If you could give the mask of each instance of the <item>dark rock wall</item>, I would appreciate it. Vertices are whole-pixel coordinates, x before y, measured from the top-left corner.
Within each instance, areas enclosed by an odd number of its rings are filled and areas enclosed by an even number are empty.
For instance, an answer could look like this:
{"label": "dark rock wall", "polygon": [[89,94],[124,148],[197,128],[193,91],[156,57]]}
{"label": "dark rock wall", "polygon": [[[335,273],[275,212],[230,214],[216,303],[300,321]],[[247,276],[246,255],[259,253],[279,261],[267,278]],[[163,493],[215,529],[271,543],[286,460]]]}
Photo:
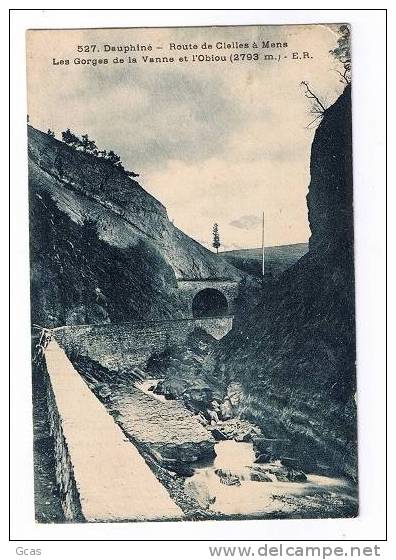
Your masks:
{"label": "dark rock wall", "polygon": [[[169,220],[164,206],[121,170],[103,160],[76,150],[32,127],[28,128],[30,218],[31,299],[32,322],[48,327],[66,325],[189,317],[191,304],[178,289],[177,278],[230,278],[237,282],[243,276],[240,272],[176,228]],[[103,296],[97,293],[98,288]]]}
{"label": "dark rock wall", "polygon": [[269,437],[287,437],[291,442],[290,452],[306,460],[315,458],[353,477],[357,476],[355,382],[355,338],[351,132],[351,92],[349,87],[326,112],[315,134],[311,155],[311,179],[307,200],[312,234],[309,252],[275,282],[268,285],[263,301],[251,314],[249,318],[223,339],[215,356],[207,366],[208,375],[214,375],[227,383],[231,380],[241,381],[245,392],[240,412],[258,423]]}
{"label": "dark rock wall", "polygon": [[182,304],[177,297],[177,285],[173,269],[150,240],[142,237],[132,247],[118,248],[99,238],[95,226],[90,223],[80,226],[59,208],[48,192],[30,192],[30,248],[31,270],[31,311],[32,323],[48,327],[77,324],[103,323],[159,317],[181,317],[183,312]]}
{"label": "dark rock wall", "polygon": [[[311,179],[307,199],[309,223],[312,234],[309,243],[310,254],[315,253],[326,256],[333,250],[339,255],[330,257],[331,261],[338,260],[344,263],[344,268],[353,271],[353,263],[350,263],[353,250],[353,203],[351,114],[351,90],[349,85],[344,92],[334,104],[328,109],[316,133],[312,144],[310,165]],[[345,257],[339,253],[347,252]]]}

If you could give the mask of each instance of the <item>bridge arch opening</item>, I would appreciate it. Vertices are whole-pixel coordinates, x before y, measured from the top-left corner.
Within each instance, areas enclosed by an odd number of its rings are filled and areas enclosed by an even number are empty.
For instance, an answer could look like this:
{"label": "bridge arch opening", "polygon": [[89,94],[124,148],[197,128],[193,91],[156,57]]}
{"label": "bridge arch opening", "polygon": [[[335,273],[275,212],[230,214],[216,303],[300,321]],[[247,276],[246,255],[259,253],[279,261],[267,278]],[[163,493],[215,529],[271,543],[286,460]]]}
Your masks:
{"label": "bridge arch opening", "polygon": [[211,288],[207,288],[200,291],[194,296],[192,304],[193,318],[212,317],[220,317],[229,315],[228,303],[226,298],[223,293],[216,289]]}

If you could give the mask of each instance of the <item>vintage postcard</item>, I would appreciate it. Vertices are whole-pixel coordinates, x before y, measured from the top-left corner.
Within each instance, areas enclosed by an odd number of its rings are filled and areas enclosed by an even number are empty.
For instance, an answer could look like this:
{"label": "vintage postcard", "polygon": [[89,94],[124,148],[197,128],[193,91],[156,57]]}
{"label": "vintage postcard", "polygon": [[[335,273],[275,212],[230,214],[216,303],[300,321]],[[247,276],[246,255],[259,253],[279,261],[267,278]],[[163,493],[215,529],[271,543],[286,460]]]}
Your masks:
{"label": "vintage postcard", "polygon": [[339,518],[358,516],[351,106],[351,27],[347,24],[212,27],[27,30],[28,120],[33,416],[36,521],[40,523],[247,519]]}

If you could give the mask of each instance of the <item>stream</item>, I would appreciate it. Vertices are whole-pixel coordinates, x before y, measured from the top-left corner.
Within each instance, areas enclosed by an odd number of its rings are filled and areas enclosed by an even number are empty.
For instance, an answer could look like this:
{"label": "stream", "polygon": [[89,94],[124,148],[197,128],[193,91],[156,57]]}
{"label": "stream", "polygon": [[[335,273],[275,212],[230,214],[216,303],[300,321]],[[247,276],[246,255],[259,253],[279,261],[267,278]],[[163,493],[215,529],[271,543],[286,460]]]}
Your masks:
{"label": "stream", "polygon": [[[238,442],[230,440],[215,443],[216,456],[212,465],[195,469],[194,475],[186,481],[186,489],[196,493],[196,497],[201,504],[206,501],[208,509],[214,512],[227,515],[247,515],[268,514],[278,512],[293,513],[302,506],[302,502],[311,501],[312,506],[326,494],[327,498],[338,498],[338,502],[347,502],[353,504],[355,500],[355,486],[345,479],[309,474],[306,482],[281,482],[269,470],[283,469],[279,461],[259,465],[254,463],[255,455],[252,443]],[[252,480],[252,473],[265,473],[270,481],[260,481]],[[220,470],[228,475],[231,485],[224,484],[221,477],[217,474]]]}
{"label": "stream", "polygon": [[[194,474],[184,480],[184,492],[198,502],[202,508],[216,516],[247,516],[299,517],[303,516],[326,517],[354,516],[357,510],[357,489],[354,483],[345,478],[315,474],[306,474],[306,482],[279,481],[274,472],[286,470],[279,461],[257,464],[252,442],[239,442],[232,440],[217,441],[214,447],[216,457],[209,464],[201,465],[190,464],[194,469]],[[162,402],[168,402],[164,396],[153,393],[152,389],[159,381],[151,379],[135,384],[141,391]]]}

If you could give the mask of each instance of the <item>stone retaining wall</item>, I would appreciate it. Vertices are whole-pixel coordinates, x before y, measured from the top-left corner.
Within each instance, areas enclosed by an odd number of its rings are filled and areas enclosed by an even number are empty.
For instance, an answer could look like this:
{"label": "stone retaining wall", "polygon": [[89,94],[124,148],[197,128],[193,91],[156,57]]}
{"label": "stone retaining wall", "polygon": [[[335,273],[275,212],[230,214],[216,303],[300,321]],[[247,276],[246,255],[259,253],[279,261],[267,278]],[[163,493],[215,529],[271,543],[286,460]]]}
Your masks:
{"label": "stone retaining wall", "polygon": [[45,372],[47,388],[47,402],[50,431],[54,441],[54,446],[56,471],[55,474],[62,507],[66,521],[83,521],[84,519],[81,510],[81,504],[75,481],[73,468],[68,451],[67,444],[63,432],[62,423],[57,406],[49,375]]}
{"label": "stone retaining wall", "polygon": [[183,320],[92,325],[66,326],[54,330],[55,338],[65,349],[69,355],[86,356],[111,369],[124,371],[137,366],[143,367],[150,356],[155,352],[161,351],[170,345],[184,342],[189,334],[197,328],[202,328],[218,340],[232,329],[232,317],[220,317],[218,318],[188,319]]}

